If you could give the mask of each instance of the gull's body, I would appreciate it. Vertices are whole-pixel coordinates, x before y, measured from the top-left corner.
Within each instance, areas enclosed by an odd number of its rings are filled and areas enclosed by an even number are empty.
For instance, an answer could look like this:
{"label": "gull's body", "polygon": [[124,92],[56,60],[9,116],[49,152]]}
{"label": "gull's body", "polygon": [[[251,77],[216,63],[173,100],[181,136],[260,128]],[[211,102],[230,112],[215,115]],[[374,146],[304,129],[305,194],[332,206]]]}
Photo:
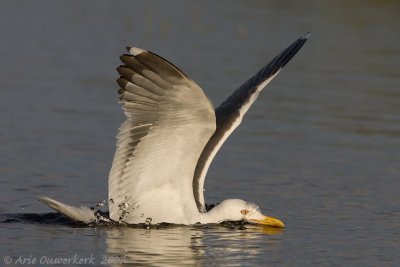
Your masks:
{"label": "gull's body", "polygon": [[[189,225],[197,223],[217,223],[227,220],[236,221],[240,220],[283,227],[283,223],[276,219],[262,215],[259,208],[255,204],[236,199],[225,200],[210,211],[206,211],[204,197],[204,181],[209,167],[214,157],[224,142],[241,122],[244,115],[256,99],[261,90],[268,84],[297,52],[308,38],[308,34],[297,40],[239,88],[223,103],[214,111],[213,106],[197,84],[171,63],[153,53],[137,48],[128,48],[129,54],[121,55],[121,61],[125,64],[117,68],[121,76],[117,81],[121,88],[118,92],[127,118],[120,128],[117,137],[117,146],[108,182],[109,187],[108,206],[111,220],[130,224],[145,223],[159,223],[163,222]],[[40,198],[51,207],[76,221],[89,222],[96,220],[96,216],[90,209],[82,207],[72,207],[46,197]]]}

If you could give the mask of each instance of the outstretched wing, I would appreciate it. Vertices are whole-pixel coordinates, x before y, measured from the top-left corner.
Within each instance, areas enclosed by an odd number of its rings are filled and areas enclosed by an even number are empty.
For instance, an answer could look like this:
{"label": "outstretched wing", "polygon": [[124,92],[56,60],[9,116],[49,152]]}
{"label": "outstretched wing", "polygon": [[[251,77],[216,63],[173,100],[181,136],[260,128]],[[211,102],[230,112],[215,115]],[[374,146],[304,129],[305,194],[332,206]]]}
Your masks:
{"label": "outstretched wing", "polygon": [[195,210],[192,188],[193,176],[198,159],[206,144],[215,130],[215,113],[211,104],[199,86],[176,67],[164,59],[150,52],[137,48],[128,48],[129,54],[124,54],[120,58],[124,65],[117,68],[120,77],[117,81],[121,88],[118,92],[127,118],[120,128],[117,137],[117,145],[112,166],[109,177],[109,204],[110,218],[114,220],[135,223],[141,222],[135,208],[151,205],[159,197],[165,197],[157,201],[171,201],[181,199],[183,205],[188,204],[186,199],[191,199]]}
{"label": "outstretched wing", "polygon": [[257,98],[262,89],[270,82],[301,48],[309,37],[309,32],[298,39],[277,56],[267,65],[260,70],[252,77],[240,87],[215,110],[216,115],[217,129],[207,144],[202,153],[196,168],[193,183],[193,191],[199,211],[205,212],[204,189],[204,183],[207,172],[212,161],[221,146],[230,135],[240,124],[245,114]]}

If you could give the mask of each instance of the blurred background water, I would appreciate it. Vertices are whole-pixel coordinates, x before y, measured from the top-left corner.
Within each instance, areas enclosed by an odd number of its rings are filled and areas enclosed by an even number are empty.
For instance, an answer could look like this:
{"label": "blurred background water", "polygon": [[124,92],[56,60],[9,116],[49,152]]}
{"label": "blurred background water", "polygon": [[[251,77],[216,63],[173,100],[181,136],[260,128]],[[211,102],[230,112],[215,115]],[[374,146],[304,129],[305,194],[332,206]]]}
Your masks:
{"label": "blurred background water", "polygon": [[167,1],[1,1],[0,6],[0,180],[2,187],[0,206],[2,220],[12,213],[44,213],[50,210],[36,200],[38,195],[46,195],[74,205],[94,205],[107,197],[107,178],[114,150],[116,130],[124,118],[117,101],[116,68],[126,45],[134,45],[158,53],[177,65],[198,83],[216,106],[281,50],[306,31],[312,31],[311,39],[261,95],[241,126],[225,144],[213,163],[206,180],[206,200],[210,203],[229,198],[240,198],[257,203],[265,213],[282,219],[288,227],[282,231],[252,227],[241,229],[217,226],[203,227],[169,227],[158,230],[98,227],[74,227],[60,223],[41,223],[23,220],[0,224],[1,262],[9,255],[15,264],[18,257],[96,257],[96,264],[118,265],[118,259],[142,265],[254,266],[277,265],[289,266],[332,265],[369,266],[399,266],[400,228],[400,68],[399,1],[362,1],[178,1]]}

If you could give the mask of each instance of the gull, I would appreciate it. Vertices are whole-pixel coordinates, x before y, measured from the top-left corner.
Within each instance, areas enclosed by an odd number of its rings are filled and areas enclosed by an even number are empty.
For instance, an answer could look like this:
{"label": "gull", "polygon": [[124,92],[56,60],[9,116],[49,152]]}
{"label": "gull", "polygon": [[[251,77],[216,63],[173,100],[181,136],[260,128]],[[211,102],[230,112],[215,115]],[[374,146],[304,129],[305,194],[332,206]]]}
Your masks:
{"label": "gull", "polygon": [[224,221],[243,221],[251,223],[283,228],[284,224],[281,220],[262,214],[260,209],[256,204],[238,199],[226,199],[211,209],[207,209],[204,197],[204,185],[206,174],[213,159],[224,142],[240,124],[244,116],[260,93],[301,48],[309,37],[308,33],[296,40],[236,90],[219,106],[215,109],[200,87],[177,67],[157,54],[135,47],[127,47],[128,52],[119,57],[123,64],[116,69],[120,76],[116,81],[120,87],[118,93],[126,118],[119,129],[114,157],[108,180],[108,215],[96,213],[93,209],[86,207],[76,207],[67,205],[48,197],[38,197],[41,201],[65,216],[75,221],[86,223],[90,223],[100,219],[128,224],[152,223],[150,224],[167,223],[188,225],[197,224],[220,223]]}

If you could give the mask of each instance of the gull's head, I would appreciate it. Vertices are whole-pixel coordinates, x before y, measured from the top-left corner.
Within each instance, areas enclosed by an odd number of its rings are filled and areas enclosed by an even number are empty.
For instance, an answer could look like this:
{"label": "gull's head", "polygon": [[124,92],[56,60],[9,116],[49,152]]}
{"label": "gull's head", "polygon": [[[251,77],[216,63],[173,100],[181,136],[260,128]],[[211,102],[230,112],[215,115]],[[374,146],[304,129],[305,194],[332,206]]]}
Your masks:
{"label": "gull's head", "polygon": [[244,220],[250,223],[257,224],[274,227],[284,228],[285,226],[283,222],[278,219],[264,215],[261,212],[260,208],[256,204],[238,199],[228,199],[220,203],[217,207],[224,213],[227,220],[237,221]]}

